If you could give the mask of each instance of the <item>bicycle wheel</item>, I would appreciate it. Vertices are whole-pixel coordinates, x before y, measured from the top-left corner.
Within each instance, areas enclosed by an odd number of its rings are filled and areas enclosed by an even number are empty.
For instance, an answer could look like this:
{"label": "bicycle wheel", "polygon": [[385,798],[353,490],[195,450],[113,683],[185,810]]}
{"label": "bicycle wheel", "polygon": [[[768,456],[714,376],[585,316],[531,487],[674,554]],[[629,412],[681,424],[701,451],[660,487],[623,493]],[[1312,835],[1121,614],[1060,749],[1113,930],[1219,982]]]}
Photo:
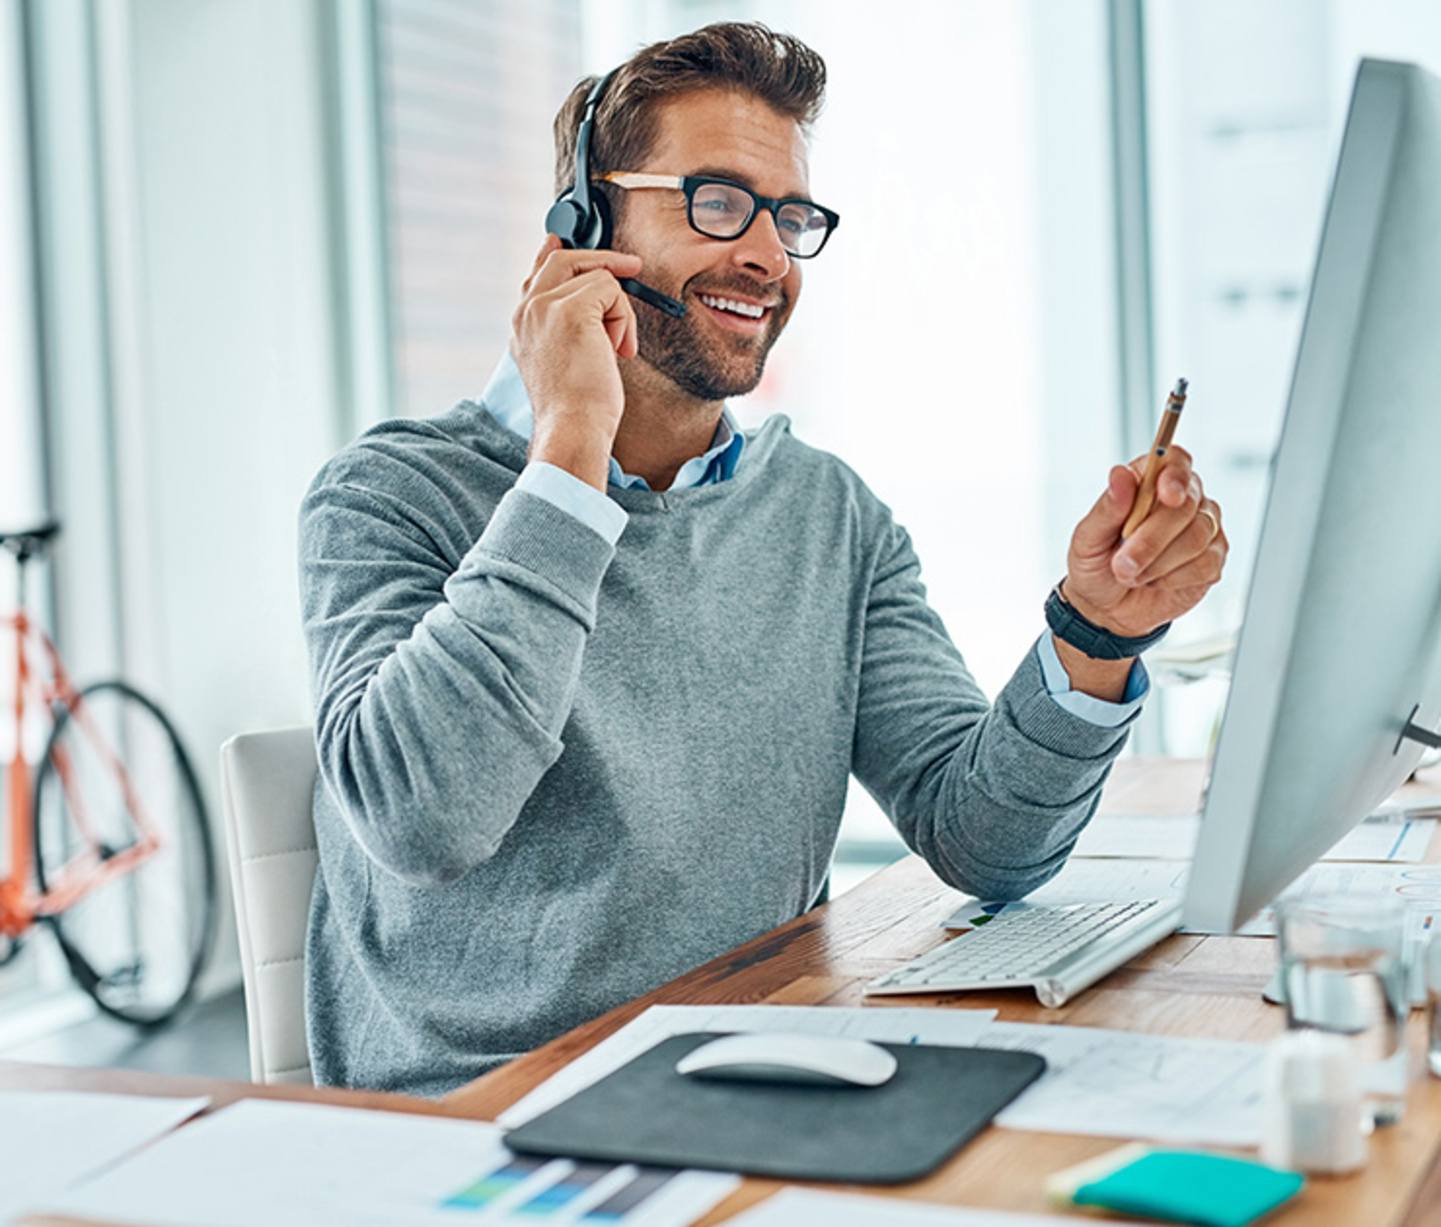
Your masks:
{"label": "bicycle wheel", "polygon": [[85,687],[75,708],[60,710],[36,778],[34,821],[37,878],[43,891],[86,846],[86,833],[98,843],[102,863],[140,842],[139,810],[162,846],[131,871],[112,878],[49,919],[74,978],[106,1013],[141,1027],[158,1026],[173,1017],[190,998],[212,947],[216,921],[215,865],[209,823],[195,773],[171,723],[154,703],[124,682],[110,680]]}

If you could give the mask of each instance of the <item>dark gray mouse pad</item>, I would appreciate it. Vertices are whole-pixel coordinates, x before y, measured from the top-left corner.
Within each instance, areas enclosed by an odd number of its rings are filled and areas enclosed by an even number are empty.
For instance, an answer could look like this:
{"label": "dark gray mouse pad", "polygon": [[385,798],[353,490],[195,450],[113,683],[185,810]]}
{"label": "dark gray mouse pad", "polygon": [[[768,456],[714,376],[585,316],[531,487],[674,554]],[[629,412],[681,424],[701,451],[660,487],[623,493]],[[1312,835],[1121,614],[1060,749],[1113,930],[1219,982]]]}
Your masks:
{"label": "dark gray mouse pad", "polygon": [[677,1061],[699,1045],[719,1037],[718,1033],[695,1033],[668,1038],[609,1076],[505,1136],[506,1145],[519,1152],[681,1167],[709,1168],[795,1179],[893,1183],[921,1178],[957,1150],[1046,1069],[1040,1055],[1006,1050],[882,1044],[898,1059],[898,1070],[888,1082],[871,1088],[728,1082],[692,1078],[674,1072]]}

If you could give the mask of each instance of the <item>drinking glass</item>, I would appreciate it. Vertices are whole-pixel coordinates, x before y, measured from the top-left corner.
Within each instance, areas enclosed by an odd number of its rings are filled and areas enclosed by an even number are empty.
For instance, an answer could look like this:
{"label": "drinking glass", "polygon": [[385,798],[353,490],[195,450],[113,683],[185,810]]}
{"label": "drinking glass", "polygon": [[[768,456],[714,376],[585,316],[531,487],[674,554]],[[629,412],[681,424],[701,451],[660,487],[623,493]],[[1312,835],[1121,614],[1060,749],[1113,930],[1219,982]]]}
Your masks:
{"label": "drinking glass", "polygon": [[1432,1076],[1441,1077],[1441,930],[1433,930],[1417,955],[1422,959],[1422,972],[1426,992],[1427,1004],[1428,1066]]}
{"label": "drinking glass", "polygon": [[1402,1119],[1408,1082],[1405,1024],[1409,1007],[1403,948],[1405,909],[1396,897],[1363,898],[1337,897],[1302,897],[1279,902],[1276,913],[1287,1021],[1289,1029],[1311,1029],[1347,1037],[1355,1057],[1368,1115],[1374,1124],[1385,1125]]}

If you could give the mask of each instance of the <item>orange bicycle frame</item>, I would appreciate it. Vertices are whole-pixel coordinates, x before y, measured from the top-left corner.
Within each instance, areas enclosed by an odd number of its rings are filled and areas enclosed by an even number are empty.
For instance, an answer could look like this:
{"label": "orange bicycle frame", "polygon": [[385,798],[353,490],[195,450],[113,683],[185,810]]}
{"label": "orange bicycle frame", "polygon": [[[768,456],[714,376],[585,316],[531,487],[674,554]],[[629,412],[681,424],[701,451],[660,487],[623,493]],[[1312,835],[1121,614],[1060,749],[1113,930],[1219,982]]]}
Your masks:
{"label": "orange bicycle frame", "polygon": [[[64,911],[93,891],[137,867],[160,848],[162,840],[140,803],[124,765],[95,729],[78,691],[71,683],[53,643],[21,607],[7,619],[16,638],[14,718],[14,750],[7,770],[10,830],[10,866],[8,876],[0,879],[0,935],[17,938],[30,928],[36,918]],[[57,746],[51,760],[68,804],[70,816],[82,842],[81,851],[59,870],[42,893],[36,877],[33,817],[35,776],[24,752],[24,724],[30,704],[38,703],[48,712],[62,704],[100,754],[107,769],[116,778],[139,838],[125,849],[105,856],[63,747]],[[43,684],[31,671],[30,656],[37,646],[45,655],[49,681]]]}

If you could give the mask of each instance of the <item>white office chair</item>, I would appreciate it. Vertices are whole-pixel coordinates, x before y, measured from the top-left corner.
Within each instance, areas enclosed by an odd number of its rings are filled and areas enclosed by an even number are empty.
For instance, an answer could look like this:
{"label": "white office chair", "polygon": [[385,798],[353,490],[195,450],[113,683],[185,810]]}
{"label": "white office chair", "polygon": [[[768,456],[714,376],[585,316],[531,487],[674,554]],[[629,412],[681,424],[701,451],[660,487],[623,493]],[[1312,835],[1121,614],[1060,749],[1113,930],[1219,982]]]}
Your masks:
{"label": "white office chair", "polygon": [[221,747],[221,781],[227,845],[242,963],[252,1077],[256,1082],[311,1084],[313,1080],[306,1036],[304,998],[304,954],[308,912],[318,857],[312,814],[312,793],[318,769],[313,730],[309,726],[234,736]]}

